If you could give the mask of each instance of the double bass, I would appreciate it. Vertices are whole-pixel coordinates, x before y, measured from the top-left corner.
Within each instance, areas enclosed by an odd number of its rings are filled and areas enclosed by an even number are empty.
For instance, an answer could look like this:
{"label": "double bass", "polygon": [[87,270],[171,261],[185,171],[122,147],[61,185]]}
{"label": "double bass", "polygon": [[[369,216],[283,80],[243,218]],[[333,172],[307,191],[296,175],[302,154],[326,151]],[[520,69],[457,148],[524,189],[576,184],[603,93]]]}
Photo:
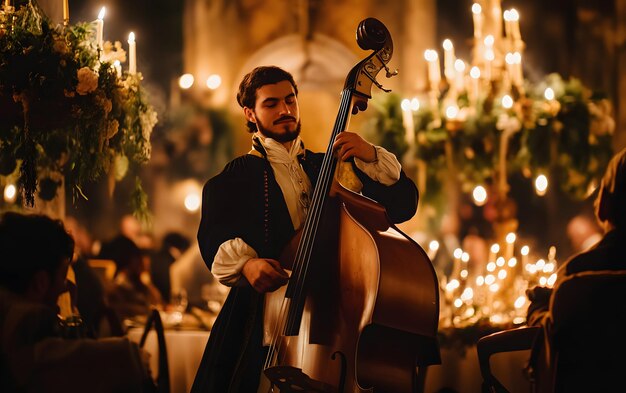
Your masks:
{"label": "double bass", "polygon": [[383,206],[343,187],[335,177],[338,160],[333,154],[332,147],[336,136],[347,129],[350,117],[366,109],[373,85],[383,89],[375,77],[384,68],[388,77],[395,75],[387,66],[392,56],[393,46],[390,34],[384,24],[372,17],[361,21],[357,30],[357,41],[361,49],[374,51],[352,68],[345,81],[340,107],[304,225],[285,249],[280,260],[282,265],[293,272],[285,291],[270,294],[266,297],[265,340],[269,349],[263,372],[272,392],[321,392],[328,393],[385,392],[406,393],[417,391],[424,374],[415,371],[440,362],[436,338],[439,310],[438,282],[432,265],[423,249],[391,223]]}

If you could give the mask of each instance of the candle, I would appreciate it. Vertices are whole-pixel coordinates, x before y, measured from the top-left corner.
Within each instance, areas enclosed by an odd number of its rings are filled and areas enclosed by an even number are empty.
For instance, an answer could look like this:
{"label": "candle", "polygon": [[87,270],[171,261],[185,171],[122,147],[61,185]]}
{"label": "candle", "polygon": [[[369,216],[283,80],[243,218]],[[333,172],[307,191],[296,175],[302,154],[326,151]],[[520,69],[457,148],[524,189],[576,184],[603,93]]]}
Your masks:
{"label": "candle", "polygon": [[525,272],[527,269],[528,262],[529,256],[529,246],[525,245],[520,250],[522,257],[522,267]]}
{"label": "candle", "polygon": [[406,142],[411,146],[414,142],[414,127],[413,114],[411,108],[411,101],[408,99],[404,99],[401,103],[402,114],[403,124],[405,128],[405,134]]}
{"label": "candle", "polygon": [[102,8],[99,13],[96,22],[96,39],[97,47],[99,51],[102,51],[103,47],[103,19],[105,15],[105,7],[102,7]]}
{"label": "candle", "polygon": [[523,81],[522,64],[521,66],[522,59],[521,55],[518,51],[513,54],[514,66],[514,73],[513,80],[515,85],[519,87],[523,85]]}
{"label": "candle", "polygon": [[428,63],[428,78],[430,83],[430,87],[431,91],[438,90],[440,81],[441,81],[441,76],[439,60],[437,52],[434,50],[426,50],[424,56]]}
{"label": "candle", "polygon": [[136,74],[137,71],[136,66],[136,48],[135,35],[132,31],[129,35],[128,39],[129,49],[129,74]]}
{"label": "candle", "polygon": [[[63,0],[63,18],[64,24],[68,24],[69,22],[69,7],[68,0]],[[8,3],[9,0],[7,0]]]}
{"label": "candle", "polygon": [[510,39],[512,38],[511,35],[511,15],[510,10],[505,10],[503,15],[505,24],[505,36]]}
{"label": "candle", "polygon": [[465,74],[464,74],[466,66],[464,61],[460,59],[456,59],[454,64],[455,72],[455,88],[457,92],[461,92],[465,90],[465,81],[464,83]]}
{"label": "candle", "polygon": [[5,12],[10,12],[11,2],[10,0],[5,0],[4,5]]}
{"label": "candle", "polygon": [[471,68],[470,72],[470,76],[472,79],[472,95],[476,106],[478,106],[478,102],[479,98],[478,96],[479,90],[479,86],[478,82],[481,74],[480,69],[476,66],[475,66]]}
{"label": "candle", "polygon": [[485,73],[484,77],[487,81],[491,81],[491,73],[492,63],[495,58],[494,48],[494,36],[488,35],[484,40],[485,50],[484,54],[485,64]]}
{"label": "candle", "polygon": [[519,24],[519,14],[517,10],[513,9],[512,8],[509,12],[510,20],[510,30],[511,36],[513,40],[520,40],[521,38],[521,34]]}
{"label": "candle", "polygon": [[495,243],[490,247],[490,254],[489,252],[488,262],[496,261],[495,260],[497,255],[500,250],[500,248],[499,244]]}
{"label": "candle", "polygon": [[482,36],[483,22],[482,8],[479,3],[474,3],[472,6],[473,19],[474,29],[474,37],[479,40]]}
{"label": "candle", "polygon": [[511,232],[507,234],[505,239],[507,244],[505,257],[507,260],[509,259],[513,256],[514,252],[514,245],[516,238],[516,237],[515,233]]}
{"label": "candle", "polygon": [[452,85],[452,80],[453,82],[455,72],[454,67],[455,58],[454,49],[452,42],[448,39],[443,41],[444,55],[444,74],[449,84]]}
{"label": "candle", "polygon": [[117,76],[120,78],[122,77],[122,73],[121,64],[119,60],[115,60],[113,64],[114,68],[116,71]]}

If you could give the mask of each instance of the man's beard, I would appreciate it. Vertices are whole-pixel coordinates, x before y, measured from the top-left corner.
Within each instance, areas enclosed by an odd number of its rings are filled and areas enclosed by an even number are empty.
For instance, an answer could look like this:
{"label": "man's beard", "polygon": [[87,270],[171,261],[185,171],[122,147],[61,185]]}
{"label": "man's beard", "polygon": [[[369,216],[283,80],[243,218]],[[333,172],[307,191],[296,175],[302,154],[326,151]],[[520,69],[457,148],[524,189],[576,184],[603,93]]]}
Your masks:
{"label": "man's beard", "polygon": [[267,138],[271,138],[275,140],[280,143],[284,143],[293,141],[299,136],[301,129],[301,123],[299,120],[296,127],[293,131],[289,131],[289,126],[287,123],[284,127],[285,132],[280,134],[274,132],[265,127],[258,118],[256,123],[258,130],[261,134]]}

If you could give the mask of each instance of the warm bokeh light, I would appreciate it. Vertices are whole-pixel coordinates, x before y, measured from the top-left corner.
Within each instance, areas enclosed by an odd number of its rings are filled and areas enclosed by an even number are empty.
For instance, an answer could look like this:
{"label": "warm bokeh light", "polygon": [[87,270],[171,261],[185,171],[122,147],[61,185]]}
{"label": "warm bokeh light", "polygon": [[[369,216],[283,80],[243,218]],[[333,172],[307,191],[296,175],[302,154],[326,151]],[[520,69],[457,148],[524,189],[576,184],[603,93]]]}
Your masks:
{"label": "warm bokeh light", "polygon": [[462,261],[466,263],[469,261],[470,257],[469,253],[465,252],[463,252],[461,258]]}
{"label": "warm bokeh light", "polygon": [[500,247],[499,244],[495,243],[491,245],[490,251],[495,254],[496,254],[500,251]]}
{"label": "warm bokeh light", "polygon": [[491,272],[495,271],[496,267],[496,263],[494,262],[489,262],[486,267],[487,271]]}
{"label": "warm bokeh light", "polygon": [[468,277],[468,271],[466,270],[462,270],[460,273],[461,278],[465,278],[464,279]]}
{"label": "warm bokeh light", "polygon": [[443,42],[443,48],[446,50],[451,50],[453,49],[453,45],[450,39],[445,39]]}
{"label": "warm bokeh light", "polygon": [[455,258],[459,259],[461,258],[463,253],[462,249],[458,248],[454,250],[453,255]]}
{"label": "warm bokeh light", "polygon": [[434,240],[432,240],[429,244],[429,249],[433,251],[437,251],[439,249],[440,245],[438,241]]}
{"label": "warm bokeh light", "polygon": [[135,42],[135,36],[134,32],[130,32],[128,38],[128,42],[130,43]]}
{"label": "warm bokeh light", "polygon": [[98,19],[101,20],[103,20],[105,16],[106,11],[105,7],[102,7],[98,15]]}
{"label": "warm bokeh light", "polygon": [[506,239],[505,239],[508,244],[511,244],[515,242],[516,238],[516,237],[515,233],[511,232],[510,232],[506,235]]}
{"label": "warm bokeh light", "polygon": [[461,73],[465,71],[466,66],[464,61],[460,59],[456,59],[454,65],[455,70],[459,73]]}
{"label": "warm bokeh light", "polygon": [[418,99],[414,97],[410,102],[410,108],[411,110],[416,112],[417,111],[420,109],[420,103]]}
{"label": "warm bokeh light", "polygon": [[484,44],[487,46],[493,46],[495,41],[493,35],[487,35],[484,40]]}
{"label": "warm bokeh light", "polygon": [[13,203],[15,201],[17,193],[17,190],[14,184],[8,184],[4,189],[4,200],[9,203]]}
{"label": "warm bokeh light", "polygon": [[501,267],[505,265],[505,258],[503,257],[498,257],[496,260],[496,265],[499,267]]}
{"label": "warm bokeh light", "polygon": [[487,192],[485,188],[480,185],[475,187],[472,193],[473,199],[474,199],[474,203],[478,206],[482,206],[486,203],[487,199]]}
{"label": "warm bokeh light", "polygon": [[476,79],[480,78],[481,74],[480,69],[476,66],[475,66],[471,68],[470,73],[471,78]]}
{"label": "warm bokeh light", "polygon": [[494,275],[490,274],[486,276],[484,281],[486,285],[492,285],[495,281],[496,277]]}
{"label": "warm bokeh light", "polygon": [[438,59],[438,55],[436,51],[431,49],[429,49],[424,52],[424,56],[427,61],[434,61]]}
{"label": "warm bokeh light", "polygon": [[454,105],[453,105],[446,107],[446,118],[451,119],[456,119],[457,115],[458,117],[459,110],[458,106]]}
{"label": "warm bokeh light", "polygon": [[477,286],[482,286],[485,282],[485,280],[483,276],[479,276],[476,278],[476,282]]}
{"label": "warm bokeh light", "polygon": [[510,65],[515,64],[515,55],[512,53],[510,52],[506,54],[505,58],[505,62]]}
{"label": "warm bokeh light", "polygon": [[411,104],[410,100],[405,98],[401,102],[401,109],[404,111],[409,111],[411,108]]}
{"label": "warm bokeh light", "polygon": [[207,87],[212,90],[216,89],[221,85],[222,81],[221,77],[216,74],[214,74],[209,76],[206,82]]}
{"label": "warm bokeh light", "polygon": [[183,89],[188,89],[192,86],[194,82],[194,78],[192,74],[186,73],[188,74],[183,74],[179,79],[179,86]]}
{"label": "warm bokeh light", "polygon": [[525,245],[524,246],[520,248],[522,249],[520,251],[523,256],[525,256],[529,254],[529,246]]}
{"label": "warm bokeh light", "polygon": [[201,204],[201,200],[200,195],[196,192],[191,192],[186,196],[184,201],[184,205],[187,210],[191,212],[195,212],[199,209]]}
{"label": "warm bokeh light", "polygon": [[512,8],[509,12],[510,21],[518,21],[520,18],[518,11],[516,9]]}
{"label": "warm bokeh light", "polygon": [[546,176],[542,174],[535,179],[535,186],[536,194],[539,196],[543,196],[546,194],[548,186],[548,180]]}
{"label": "warm bokeh light", "polygon": [[507,276],[507,271],[503,269],[497,272],[499,273],[497,274],[498,278],[502,280],[506,278]]}
{"label": "warm bokeh light", "polygon": [[546,100],[554,100],[555,96],[555,93],[553,89],[549,87],[547,88],[546,88],[544,92],[544,96]]}
{"label": "warm bokeh light", "polygon": [[513,258],[509,259],[508,263],[507,263],[509,267],[515,267],[517,264],[517,260],[514,256]]}
{"label": "warm bokeh light", "polygon": [[518,309],[522,308],[526,302],[526,297],[524,296],[519,296],[515,301],[514,303],[514,307]]}
{"label": "warm bokeh light", "polygon": [[502,98],[502,106],[507,109],[511,109],[514,103],[514,102],[511,96],[507,95],[504,95]]}
{"label": "warm bokeh light", "polygon": [[471,10],[472,10],[472,13],[476,14],[480,14],[482,12],[482,8],[480,4],[476,3],[473,3]]}

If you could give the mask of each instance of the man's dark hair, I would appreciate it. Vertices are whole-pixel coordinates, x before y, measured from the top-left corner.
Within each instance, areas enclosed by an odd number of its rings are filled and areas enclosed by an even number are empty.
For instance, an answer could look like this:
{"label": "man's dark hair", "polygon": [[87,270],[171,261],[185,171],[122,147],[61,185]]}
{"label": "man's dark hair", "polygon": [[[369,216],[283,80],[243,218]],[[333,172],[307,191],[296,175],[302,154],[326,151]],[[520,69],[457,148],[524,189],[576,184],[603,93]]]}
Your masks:
{"label": "man's dark hair", "polygon": [[162,241],[162,249],[168,249],[171,247],[177,248],[180,252],[184,252],[188,249],[190,245],[190,241],[183,235],[177,232],[168,232],[164,237]]}
{"label": "man's dark hair", "polygon": [[0,286],[18,294],[25,294],[32,279],[38,271],[45,271],[52,277],[60,266],[65,258],[71,259],[74,251],[74,242],[72,238],[66,231],[61,221],[52,219],[43,215],[26,215],[10,212],[3,214],[0,219]]}
{"label": "man's dark hair", "polygon": [[123,235],[118,235],[110,241],[103,244],[98,257],[104,259],[109,259],[114,261],[116,265],[116,275],[121,271],[127,268],[132,264],[134,260],[142,258],[142,253],[140,248],[129,238]]}
{"label": "man's dark hair", "polygon": [[[249,73],[245,75],[240,84],[237,96],[237,101],[242,108],[246,107],[254,110],[256,99],[256,91],[263,86],[270,84],[274,84],[286,80],[290,82],[294,89],[296,96],[298,95],[298,89],[292,75],[288,72],[276,66],[262,66],[254,69]],[[258,131],[255,123],[248,121],[247,123],[248,131],[252,133]]]}

